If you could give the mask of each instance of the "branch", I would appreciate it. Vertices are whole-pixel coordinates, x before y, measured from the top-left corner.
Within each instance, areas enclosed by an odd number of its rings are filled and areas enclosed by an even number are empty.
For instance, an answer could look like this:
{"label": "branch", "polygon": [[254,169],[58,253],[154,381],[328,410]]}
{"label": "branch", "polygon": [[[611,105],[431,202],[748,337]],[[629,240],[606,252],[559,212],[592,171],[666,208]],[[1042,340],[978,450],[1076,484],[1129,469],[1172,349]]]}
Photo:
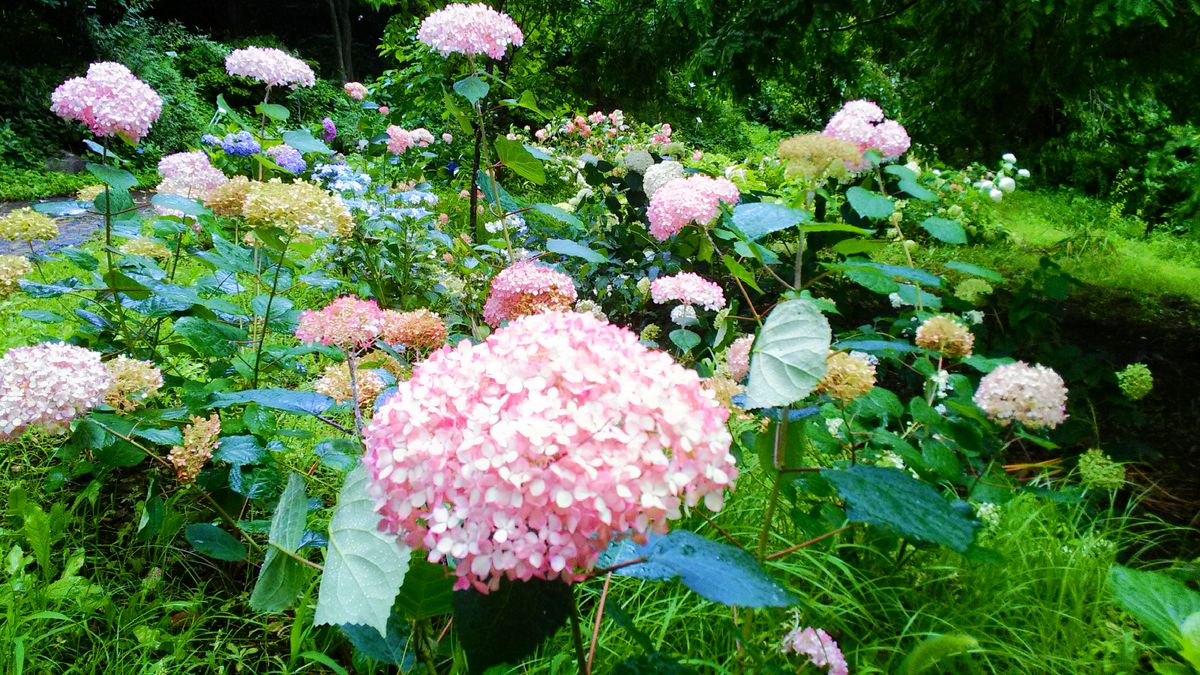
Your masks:
{"label": "branch", "polygon": [[851,30],[864,26],[884,21],[897,16],[903,13],[917,4],[917,0],[910,0],[908,3],[898,9],[873,18],[846,25],[830,28],[823,28],[817,29],[817,32],[822,33]]}

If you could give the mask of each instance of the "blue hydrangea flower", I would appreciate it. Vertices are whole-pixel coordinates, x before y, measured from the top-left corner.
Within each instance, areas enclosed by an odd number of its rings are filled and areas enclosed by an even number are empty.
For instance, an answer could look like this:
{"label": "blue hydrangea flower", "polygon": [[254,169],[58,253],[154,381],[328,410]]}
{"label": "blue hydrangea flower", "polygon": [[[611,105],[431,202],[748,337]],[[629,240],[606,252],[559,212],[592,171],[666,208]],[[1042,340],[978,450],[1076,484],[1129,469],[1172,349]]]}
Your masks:
{"label": "blue hydrangea flower", "polygon": [[233,156],[248,156],[256,154],[261,151],[261,147],[250,132],[242,130],[236,133],[227,134],[220,143],[223,151],[227,154]]}
{"label": "blue hydrangea flower", "polygon": [[283,169],[294,174],[298,174],[302,172],[306,169],[307,165],[300,151],[285,144],[270,147],[267,151],[268,156]]}

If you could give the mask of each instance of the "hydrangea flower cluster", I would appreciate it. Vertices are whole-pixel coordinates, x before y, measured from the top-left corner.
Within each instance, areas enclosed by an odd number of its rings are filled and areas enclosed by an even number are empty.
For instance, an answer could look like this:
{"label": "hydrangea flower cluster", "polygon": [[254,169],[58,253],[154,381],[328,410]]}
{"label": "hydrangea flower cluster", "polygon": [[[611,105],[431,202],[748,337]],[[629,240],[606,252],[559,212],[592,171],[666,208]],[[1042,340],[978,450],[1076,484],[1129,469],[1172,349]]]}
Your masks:
{"label": "hydrangea flower cluster", "polygon": [[104,400],[111,407],[127,411],[135,409],[157,393],[163,385],[162,373],[152,362],[134,359],[121,355],[105,364],[111,378],[111,382],[105,394]]}
{"label": "hydrangea flower cluster", "polygon": [[849,176],[848,167],[856,166],[862,159],[861,151],[855,143],[825,134],[797,135],[781,142],[776,154],[781,159],[786,161],[786,173],[790,176],[800,176],[815,180],[830,178],[841,180]]}
{"label": "hydrangea flower cluster", "polygon": [[303,172],[308,167],[300,151],[286,144],[271,146],[266,153],[275,163],[285,170],[293,174],[298,174]]}
{"label": "hydrangea flower cluster", "polygon": [[[352,390],[348,363],[329,364],[323,371],[322,375],[313,385],[313,390],[330,397],[339,403],[351,400],[354,396]],[[353,389],[357,389],[357,404],[369,413],[376,399],[386,388],[384,381],[372,368],[355,367],[355,380]]]}
{"label": "hydrangea flower cluster", "polygon": [[684,177],[684,168],[682,164],[672,160],[662,162],[648,166],[643,175],[643,191],[648,198],[652,198],[660,188],[676,179]]}
{"label": "hydrangea flower cluster", "polygon": [[671,135],[673,132],[671,125],[667,123],[663,123],[659,131],[652,135],[651,144],[664,145],[671,142]]}
{"label": "hydrangea flower cluster", "polygon": [[514,233],[518,236],[523,236],[527,230],[527,224],[524,218],[519,214],[509,214],[502,220],[491,221],[483,225],[484,229],[489,233],[494,234],[501,232],[507,226],[510,232]]}
{"label": "hydrangea flower cluster", "polygon": [[441,317],[427,309],[423,308],[408,312],[399,312],[391,310],[383,310],[383,327],[381,335],[384,341],[393,344],[399,344],[418,349],[432,349],[442,346],[448,337],[448,331]]}
{"label": "hydrangea flower cluster", "polygon": [[[241,214],[253,224],[278,227],[294,235],[298,233],[335,235],[345,237],[354,231],[355,221],[341,199],[314,183],[299,181],[292,183],[284,183],[277,178],[266,182],[247,182],[242,203]],[[243,189],[239,187],[221,195],[222,199],[227,198],[232,201]]]}
{"label": "hydrangea flower cluster", "polygon": [[1121,489],[1126,481],[1126,468],[1121,464],[1114,461],[1099,448],[1091,448],[1081,455],[1078,460],[1078,468],[1080,475],[1080,482],[1087,489],[1092,489],[1109,491]]}
{"label": "hydrangea flower cluster", "polygon": [[711,311],[717,311],[725,306],[726,300],[720,286],[696,274],[688,272],[683,272],[670,276],[660,277],[652,282],[650,291],[653,301],[659,305],[674,301],[687,305],[699,305]]}
{"label": "hydrangea flower cluster", "polygon": [[791,653],[806,656],[814,666],[828,668],[828,675],[848,675],[848,664],[838,645],[828,633],[822,629],[809,627],[802,629],[797,625],[788,633],[784,636],[781,651],[785,654]]}
{"label": "hydrangea flower cluster", "polygon": [[[823,133],[829,136],[853,143],[857,146],[860,152],[873,148],[877,149],[885,159],[894,159],[906,152],[911,145],[911,141],[904,127],[895,121],[886,118],[881,108],[873,102],[864,100],[855,100],[846,103],[829,121]],[[850,169],[859,170],[865,165],[860,163]]]}
{"label": "hydrangea flower cluster", "polygon": [[343,162],[328,164],[316,164],[311,177],[320,181],[329,189],[338,193],[351,193],[357,196],[363,196],[367,191],[371,183],[371,177],[367,174],[356,171]]}
{"label": "hydrangea flower cluster", "polygon": [[326,143],[333,141],[337,135],[337,130],[333,120],[327,116],[322,119],[322,138]]}
{"label": "hydrangea flower cluster", "polygon": [[646,150],[637,149],[626,154],[623,161],[624,164],[629,170],[639,174],[644,173],[651,166],[655,163],[652,155]]}
{"label": "hydrangea flower cluster", "polygon": [[363,300],[351,295],[337,298],[320,310],[307,310],[302,312],[294,335],[302,342],[335,345],[344,349],[360,348],[370,345],[382,332],[384,325],[384,316],[382,311],[374,300]]}
{"label": "hydrangea flower cluster", "polygon": [[19,279],[32,270],[29,260],[22,256],[16,255],[0,254],[0,297],[16,292],[19,288]]}
{"label": "hydrangea flower cluster", "polygon": [[170,257],[171,251],[163,244],[155,240],[143,238],[135,238],[122,243],[119,247],[120,251],[127,255],[141,256],[158,259],[164,259]]}
{"label": "hydrangea flower cluster", "polygon": [[201,141],[209,145],[218,146],[229,156],[250,156],[261,152],[261,145],[249,131],[242,130],[235,133],[230,133],[221,138],[208,133],[203,136]]}
{"label": "hydrangea flower cluster", "polygon": [[454,3],[432,13],[422,21],[417,34],[418,40],[434,49],[444,56],[454,53],[469,55],[485,54],[494,59],[501,59],[509,45],[522,46],[524,39],[522,32],[508,15],[497,11],[483,4],[470,4]]}
{"label": "hydrangea flower cluster", "polygon": [[64,431],[73,419],[102,403],[111,380],[98,352],[65,343],[43,343],[33,346],[12,348],[0,358],[0,440],[10,440],[20,435],[30,426],[39,425],[54,433]]}
{"label": "hydrangea flower cluster", "polygon": [[226,216],[239,215],[243,214],[243,207],[252,185],[251,181],[246,176],[235,176],[225,183],[208,192],[203,198],[204,204],[213,210],[216,215]]}
{"label": "hydrangea flower cluster", "polygon": [[925,349],[938,352],[948,358],[958,358],[970,356],[973,349],[974,337],[968,328],[950,316],[944,315],[938,315],[925,320],[918,328],[916,334],[916,344]]}
{"label": "hydrangea flower cluster", "polygon": [[0,219],[0,239],[14,240],[19,241],[50,240],[56,238],[60,232],[54,219],[47,215],[36,211],[30,207],[23,207],[12,211]]}
{"label": "hydrangea flower cluster", "polygon": [[735,340],[728,349],[726,356],[726,362],[731,378],[736,382],[740,382],[749,374],[751,349],[755,339],[755,335],[745,335]]}
{"label": "hydrangea flower cluster", "polygon": [[[208,156],[202,151],[191,151],[170,154],[163,157],[158,164],[158,170],[163,179],[157,188],[158,194],[170,194],[192,199],[203,199],[208,192],[229,180],[221,171],[212,165]],[[173,215],[180,215],[175,211],[156,206],[158,212]]]}
{"label": "hydrangea flower cluster", "polygon": [[410,132],[396,125],[389,125],[386,130],[388,138],[386,143],[387,151],[394,154],[402,154],[415,143]]}
{"label": "hydrangea flower cluster", "polygon": [[366,86],[358,82],[346,82],[343,86],[343,91],[353,99],[360,101],[364,100],[368,94]]}
{"label": "hydrangea flower cluster", "polygon": [[678,178],[667,183],[653,193],[647,213],[650,233],[658,240],[665,241],[691,223],[706,225],[719,215],[721,203],[736,204],[740,196],[738,188],[726,178],[712,178],[701,174],[686,178]]}
{"label": "hydrangea flower cluster", "polygon": [[725,423],[728,414],[703,388],[698,374],[675,363],[668,354],[643,347],[632,332],[577,312],[550,312],[517,319],[476,345],[464,340],[456,348],[444,347],[414,369],[365,430],[368,489],[381,516],[380,529],[399,534],[408,545],[426,550],[430,562],[455,561],[456,589],[496,590],[502,578],[582,580],[611,541],[629,536],[640,541],[703,500],[710,510],[722,508],[725,489],[733,486],[737,472]]}
{"label": "hydrangea flower cluster", "polygon": [[195,416],[191,417],[191,423],[186,426],[183,432],[183,445],[173,446],[168,456],[168,460],[175,469],[178,480],[183,483],[190,483],[195,479],[220,443],[218,439],[220,432],[220,420],[218,414],[214,413],[207,418]]}
{"label": "hydrangea flower cluster", "polygon": [[870,391],[876,384],[876,369],[875,364],[855,353],[839,352],[832,352],[827,358],[825,374],[816,389],[827,394],[843,404],[847,404]]}
{"label": "hydrangea flower cluster", "polygon": [[120,136],[135,144],[145,136],[160,115],[163,103],[161,97],[123,65],[111,62],[98,62],[90,65],[84,78],[71,78],[60,85],[51,95],[51,111],[63,119],[81,121],[98,137]]}
{"label": "hydrangea flower cluster", "polygon": [[983,377],[972,399],[992,420],[1004,425],[1019,422],[1031,428],[1054,427],[1066,420],[1067,389],[1061,377],[1053,370],[1040,364],[1030,365],[1020,361],[999,366]]}
{"label": "hydrangea flower cluster", "polygon": [[311,68],[302,61],[278,49],[253,46],[235,50],[225,59],[226,71],[231,75],[248,77],[264,83],[269,87],[276,86],[288,86],[294,90],[299,86],[310,87],[315,84],[315,75]]}
{"label": "hydrangea flower cluster", "polygon": [[1140,363],[1133,363],[1116,373],[1119,388],[1129,400],[1135,401],[1145,397],[1153,390],[1153,376],[1147,365]]}
{"label": "hydrangea flower cluster", "polygon": [[568,311],[578,298],[574,283],[567,275],[529,260],[522,260],[499,272],[491,281],[490,293],[484,308],[484,321],[493,327],[498,327],[502,322],[514,320],[519,317],[545,311]]}
{"label": "hydrangea flower cluster", "polygon": [[565,118],[566,122],[552,122],[534,132],[534,136],[540,143],[552,138],[558,138],[562,140],[575,136],[584,139],[589,139],[598,130],[602,131],[602,137],[610,139],[615,138],[619,132],[629,129],[625,122],[624,113],[620,110],[615,110],[611,113],[607,114],[597,111],[592,113],[585,118],[581,115]]}

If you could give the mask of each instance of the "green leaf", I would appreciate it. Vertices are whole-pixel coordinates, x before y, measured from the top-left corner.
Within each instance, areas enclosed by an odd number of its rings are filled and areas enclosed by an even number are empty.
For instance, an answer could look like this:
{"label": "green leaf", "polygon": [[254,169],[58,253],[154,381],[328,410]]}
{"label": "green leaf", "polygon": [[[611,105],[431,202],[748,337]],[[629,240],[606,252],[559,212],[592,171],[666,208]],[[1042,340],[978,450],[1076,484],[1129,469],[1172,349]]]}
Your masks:
{"label": "green leaf", "polygon": [[860,217],[871,219],[883,219],[889,217],[894,212],[894,203],[889,197],[870,191],[858,186],[847,189],[846,196],[851,206]]}
{"label": "green leaf", "polygon": [[453,579],[443,565],[428,562],[422,555],[411,560],[408,572],[396,598],[394,608],[400,611],[408,620],[414,621],[452,613]]}
{"label": "green leaf", "polygon": [[725,253],[722,258],[725,266],[729,272],[759,292],[763,292],[756,282],[754,276],[742,265],[735,258]]}
{"label": "green leaf", "polygon": [[688,530],[675,530],[664,535],[652,534],[645,545],[637,545],[626,539],[605,554],[616,564],[641,557],[647,562],[621,568],[613,574],[653,580],[665,580],[678,577],[683,584],[706,599],[726,605],[749,607],[786,607],[800,602],[798,598],[771,577],[748,551],[711,540]]}
{"label": "green leaf", "polygon": [[82,269],[89,271],[95,271],[99,266],[99,262],[97,258],[89,253],[76,248],[69,248],[59,251],[60,254],[74,265]]}
{"label": "green leaf", "polygon": [[846,505],[849,520],[881,526],[908,538],[944,545],[961,553],[966,552],[973,542],[976,523],[963,514],[970,507],[953,505],[929,485],[916,479],[903,470],[859,464],[841,469],[823,469],[820,473],[835,486]]}
{"label": "green leaf", "polygon": [[315,392],[290,390],[274,388],[275,389],[254,389],[237,392],[214,392],[207,408],[222,408],[238,404],[255,403],[262,407],[297,414],[319,415],[328,410],[334,403],[333,398]]}
{"label": "green leaf", "polygon": [[1179,650],[1184,646],[1183,626],[1190,617],[1200,611],[1200,594],[1192,590],[1181,582],[1163,573],[1133,569],[1115,564],[1109,571],[1109,587],[1116,603],[1172,649]]}
{"label": "green leaf", "polygon": [[962,272],[983,278],[990,281],[999,282],[1004,281],[1004,277],[1000,274],[990,269],[969,263],[957,261],[949,261],[944,264],[945,268]]}
{"label": "green leaf", "polygon": [[522,205],[495,180],[481,169],[477,174],[477,186],[491,204],[497,204],[508,213],[512,213],[521,209]]}
{"label": "green leaf", "polygon": [[174,321],[174,331],[180,336],[202,356],[228,357],[236,353],[240,342],[248,339],[247,333],[243,329],[192,316],[187,316]]}
{"label": "green leaf", "polygon": [[561,255],[575,257],[583,259],[593,263],[605,263],[610,262],[608,257],[586,246],[570,240],[560,239],[550,239],[546,241],[545,248],[548,252],[556,253]]}
{"label": "green leaf", "polygon": [[960,245],[967,243],[966,233],[959,221],[936,217],[930,217],[921,222],[921,227],[927,231],[930,235],[939,240],[947,243]]}
{"label": "green leaf", "polygon": [[968,635],[955,634],[943,635],[934,634],[928,637],[920,643],[907,655],[897,671],[899,675],[916,675],[927,670],[943,658],[969,652],[979,648],[979,644],[976,639]]}
{"label": "green leaf", "polygon": [[802,299],[784,301],[772,309],[752,349],[749,380],[746,392],[748,409],[789,405],[807,396],[816,386],[824,375],[826,359],[832,336],[828,322],[812,302]]}
{"label": "green leaf", "polygon": [[467,100],[473,105],[475,105],[488,94],[490,88],[488,84],[483,80],[475,75],[471,75],[456,82],[453,85],[454,91]]}
{"label": "green leaf", "polygon": [[669,335],[670,340],[685,353],[689,352],[701,343],[701,339],[699,335],[690,330],[680,328],[672,331]]}
{"label": "green leaf", "polygon": [[128,171],[101,164],[91,162],[87,162],[86,167],[88,171],[99,179],[104,183],[116,190],[125,191],[137,186],[138,182],[135,176]]}
{"label": "green leaf", "polygon": [[132,431],[132,435],[148,440],[153,443],[159,445],[183,445],[183,439],[182,433],[179,428],[172,427],[164,429],[148,427],[146,428],[136,428]]}
{"label": "green leaf", "polygon": [[913,178],[904,177],[899,181],[898,187],[902,190],[914,198],[924,201],[932,201],[936,200],[936,194],[919,183]]}
{"label": "green leaf", "polygon": [[577,227],[584,227],[583,222],[573,214],[555,205],[544,203],[535,203],[529,208],[549,216],[561,222]]}
{"label": "green leaf", "polygon": [[1179,653],[1200,673],[1200,612],[1192,614],[1186,619],[1181,627],[1181,635],[1182,645]]}
{"label": "green leaf", "polygon": [[497,136],[494,143],[501,162],[515,173],[540,186],[545,182],[545,173],[541,162],[528,151],[519,140],[510,140],[503,136]]}
{"label": "green leaf", "polygon": [[45,202],[33,204],[31,207],[34,211],[55,217],[80,215],[87,209],[95,203],[93,202],[82,202],[74,200],[67,200],[63,201]]}
{"label": "green leaf", "polygon": [[150,199],[151,203],[156,206],[181,212],[187,215],[196,216],[207,214],[211,215],[211,210],[205,207],[199,202],[193,199],[189,199],[180,195],[164,193],[157,193]]}
{"label": "green leaf", "polygon": [[504,663],[518,663],[535,650],[548,637],[554,634],[565,622],[571,610],[571,588],[563,581],[548,581],[535,578],[525,582],[502,579],[497,590],[484,594],[473,589],[455,592],[453,597],[454,619],[457,634],[468,659],[468,672],[472,674],[482,673],[491,666]]}
{"label": "green leaf", "polygon": [[253,125],[247,123],[243,117],[226,102],[222,94],[218,94],[216,98],[216,105],[218,112],[228,115],[237,124],[244,129],[252,129]]}
{"label": "green leaf", "polygon": [[751,240],[758,240],[773,232],[786,229],[812,220],[812,215],[806,211],[766,202],[757,202],[737,205],[733,211],[733,221],[735,226]]}
{"label": "green leaf", "polygon": [[247,547],[240,541],[221,528],[211,523],[199,523],[188,525],[185,530],[185,537],[195,550],[203,555],[220,560],[233,561],[241,561],[246,559]]}
{"label": "green leaf", "polygon": [[853,259],[826,266],[832,269],[840,270],[857,269],[868,269],[875,270],[890,277],[909,280],[926,286],[941,287],[941,279],[937,276],[924,270],[904,266],[872,262],[858,259]]}
{"label": "green leaf", "polygon": [[282,122],[287,120],[290,116],[290,111],[283,105],[267,103],[260,103],[255,106],[254,110],[257,114],[264,115],[273,120]]}
{"label": "green leaf", "polygon": [[460,105],[448,90],[444,90],[444,102],[447,108],[458,124],[460,129],[465,133],[472,134],[474,131],[471,119],[467,113],[461,109]]}
{"label": "green leaf", "polygon": [[218,445],[212,456],[212,460],[224,462],[237,466],[249,465],[262,463],[268,455],[267,450],[261,445],[256,437],[252,435],[235,435],[221,437]]}
{"label": "green leaf", "polygon": [[275,613],[285,611],[307,583],[311,568],[281,552],[296,553],[304,532],[307,510],[304,481],[298,473],[289,473],[288,482],[274,513],[268,540],[269,545],[260,574],[249,599],[250,607],[256,611]]}
{"label": "green leaf", "polygon": [[415,662],[415,655],[409,645],[409,639],[413,628],[394,611],[387,623],[386,635],[381,636],[379,632],[368,626],[350,624],[338,626],[358,651],[369,658],[384,664],[400,666],[399,672],[410,672]]}
{"label": "green leaf", "polygon": [[55,312],[46,310],[21,310],[20,315],[25,318],[42,323],[59,323],[65,320],[65,317]]}
{"label": "green leaf", "polygon": [[401,543],[395,534],[382,532],[378,529],[379,517],[374,508],[374,499],[367,494],[366,487],[368,477],[365,465],[361,464],[347,475],[329,526],[329,541],[313,624],[361,624],[375,628],[382,637],[386,636],[391,609],[408,570],[411,549]]}
{"label": "green leaf", "polygon": [[308,129],[300,129],[287,131],[282,134],[282,138],[285,143],[304,154],[314,153],[328,155],[333,154],[333,150],[328,147],[323,141],[314,137]]}

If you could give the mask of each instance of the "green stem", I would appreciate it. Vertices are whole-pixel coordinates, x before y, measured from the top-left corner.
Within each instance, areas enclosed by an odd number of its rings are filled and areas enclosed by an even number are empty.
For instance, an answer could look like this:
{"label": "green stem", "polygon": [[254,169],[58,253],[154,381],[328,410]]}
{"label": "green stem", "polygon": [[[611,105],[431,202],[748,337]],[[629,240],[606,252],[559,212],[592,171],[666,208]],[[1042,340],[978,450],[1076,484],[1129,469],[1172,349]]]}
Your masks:
{"label": "green stem", "polygon": [[265,342],[273,300],[277,293],[281,269],[286,259],[286,254],[293,234],[289,233],[284,248],[279,254],[279,259],[275,267],[273,282],[264,313],[262,329],[256,351],[253,369],[252,387],[257,389],[262,352]]}
{"label": "green stem", "polygon": [[765,558],[773,518],[778,502],[783,477],[783,473],[779,471],[781,451],[787,443],[787,435],[790,413],[790,406],[785,406],[780,409],[781,419],[776,428],[772,458],[771,470],[774,474],[772,489],[764,516],[764,520],[757,547],[757,557],[760,561]]}
{"label": "green stem", "polygon": [[356,439],[361,445],[363,443],[361,410],[358,393],[358,389],[356,377],[356,367],[353,348],[347,348],[345,351],[347,358],[347,362],[349,369],[349,378],[351,393],[351,398],[354,416],[354,427]]}
{"label": "green stem", "polygon": [[578,666],[578,671],[579,675],[590,675],[587,658],[583,648],[582,636],[580,626],[580,619],[577,601],[576,600],[575,586],[573,584],[569,586],[570,592],[571,610],[570,615],[571,631],[573,644]]}

